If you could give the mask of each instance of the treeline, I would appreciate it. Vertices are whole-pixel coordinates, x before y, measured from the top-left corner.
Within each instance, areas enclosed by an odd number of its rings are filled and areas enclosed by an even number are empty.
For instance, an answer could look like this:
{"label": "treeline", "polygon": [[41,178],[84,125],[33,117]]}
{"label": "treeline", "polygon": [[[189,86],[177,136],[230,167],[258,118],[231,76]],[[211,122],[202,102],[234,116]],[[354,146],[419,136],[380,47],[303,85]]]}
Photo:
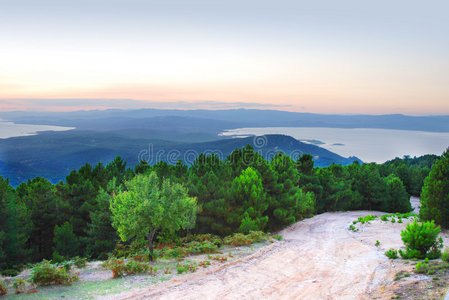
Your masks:
{"label": "treeline", "polygon": [[[94,167],[88,164],[70,173],[64,182],[53,184],[46,179],[38,177],[14,188],[0,175],[0,270],[15,268],[26,263],[61,256],[80,256],[104,259],[120,240],[111,224],[110,202],[113,195],[127,188],[123,183],[132,179],[138,174],[156,173],[161,183],[165,180],[181,184],[188,190],[189,196],[196,197],[200,208],[195,228],[190,233],[213,233],[222,235],[253,230],[275,231],[303,218],[328,211],[369,209],[391,212],[410,212],[409,194],[418,195],[430,166],[437,157],[427,156],[420,158],[390,161],[382,165],[354,163],[348,166],[332,165],[326,168],[316,168],[311,155],[305,154],[296,161],[281,152],[268,161],[249,146],[236,150],[223,161],[215,155],[201,154],[190,167],[180,161],[173,166],[161,161],[152,166],[143,161],[133,169],[126,168],[126,163],[119,157],[105,166],[100,162]],[[171,238],[164,232],[157,232],[157,239]],[[179,232],[178,235],[184,235],[188,232]]]}

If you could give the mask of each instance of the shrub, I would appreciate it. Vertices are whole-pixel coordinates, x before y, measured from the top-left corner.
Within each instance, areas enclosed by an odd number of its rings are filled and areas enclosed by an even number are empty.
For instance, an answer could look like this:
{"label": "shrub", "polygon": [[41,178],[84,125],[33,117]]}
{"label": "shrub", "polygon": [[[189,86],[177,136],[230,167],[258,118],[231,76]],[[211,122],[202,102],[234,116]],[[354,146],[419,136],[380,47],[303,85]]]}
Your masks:
{"label": "shrub", "polygon": [[210,265],[211,265],[210,261],[209,260],[205,260],[205,261],[200,262],[199,266],[204,267],[202,268],[206,268]]}
{"label": "shrub", "polygon": [[76,256],[76,257],[73,258],[73,263],[76,267],[80,269],[85,267],[87,263],[87,259],[85,258]]}
{"label": "shrub", "polygon": [[415,267],[416,274],[417,273],[423,274],[428,272],[428,267],[426,263],[427,262],[418,262]]}
{"label": "shrub", "polygon": [[0,273],[4,276],[10,277],[14,277],[18,275],[20,272],[18,270],[12,269],[8,269],[4,270]]}
{"label": "shrub", "polygon": [[387,215],[383,215],[379,218],[381,218],[381,221],[386,221],[384,222],[388,221],[388,216]]}
{"label": "shrub", "polygon": [[6,295],[7,293],[7,287],[4,281],[5,280],[0,279],[0,295]]}
{"label": "shrub", "polygon": [[186,273],[188,272],[192,272],[192,273],[196,271],[198,267],[196,263],[191,263],[193,264],[184,264],[186,265],[177,264],[177,270],[178,274]]}
{"label": "shrub", "polygon": [[370,215],[366,215],[365,217],[360,217],[359,216],[358,221],[363,224],[365,223],[369,223],[369,222],[374,220],[378,217]]}
{"label": "shrub", "polygon": [[260,231],[251,231],[248,235],[253,242],[258,242],[265,241],[267,238],[266,234],[264,232]]}
{"label": "shrub", "polygon": [[273,235],[273,238],[279,241],[282,241],[283,239],[284,238],[280,235]]}
{"label": "shrub", "polygon": [[19,294],[24,292],[25,291],[26,281],[20,278],[17,278],[13,283],[13,287],[15,290],[16,294]]}
{"label": "shrub", "polygon": [[375,245],[376,247],[380,246],[380,241],[378,240],[377,239]]}
{"label": "shrub", "polygon": [[394,217],[391,218],[391,223],[396,223],[396,221]]}
{"label": "shrub", "polygon": [[386,256],[391,259],[397,259],[398,257],[398,251],[396,249],[390,248],[392,249],[387,250],[385,253]]}
{"label": "shrub", "polygon": [[224,238],[224,244],[228,245],[237,246],[241,246],[251,244],[253,241],[250,237],[249,235],[245,235],[241,233],[235,233],[234,235],[228,236]]}
{"label": "shrub", "polygon": [[351,224],[349,227],[349,230],[354,231],[358,231],[358,230],[355,226]]}
{"label": "shrub", "polygon": [[125,275],[144,273],[150,271],[152,273],[158,270],[155,268],[151,268],[147,263],[134,260],[129,260],[125,262],[123,259],[111,258],[104,262],[102,266],[107,269],[113,271],[113,278],[117,278],[121,277]]}
{"label": "shrub", "polygon": [[45,260],[37,264],[32,268],[31,273],[30,281],[37,286],[53,284],[71,284],[79,277],[75,274],[69,274],[65,268],[61,266],[59,267],[50,263],[49,261]]}
{"label": "shrub", "polygon": [[443,240],[437,237],[441,231],[440,226],[436,227],[433,221],[429,222],[419,223],[415,221],[412,223],[407,224],[406,229],[401,232],[401,237],[406,247],[405,253],[408,258],[423,258],[427,257],[433,259],[437,258],[441,256],[441,251]]}

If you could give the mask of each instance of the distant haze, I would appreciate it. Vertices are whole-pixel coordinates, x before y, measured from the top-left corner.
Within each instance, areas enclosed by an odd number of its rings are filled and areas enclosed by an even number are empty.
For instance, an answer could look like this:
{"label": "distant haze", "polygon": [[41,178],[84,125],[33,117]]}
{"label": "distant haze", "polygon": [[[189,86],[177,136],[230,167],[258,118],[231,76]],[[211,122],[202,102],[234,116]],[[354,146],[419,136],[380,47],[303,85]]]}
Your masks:
{"label": "distant haze", "polygon": [[244,128],[225,131],[222,135],[229,136],[240,136],[274,134],[283,134],[291,136],[304,142],[314,143],[321,147],[345,157],[352,156],[356,156],[365,162],[373,162],[382,163],[388,160],[406,155],[412,156],[419,156],[427,154],[434,154],[441,155],[445,149],[449,147],[449,133],[441,133],[417,131],[357,128],[353,129],[327,128],[309,128],[287,127],[268,127],[266,128]]}
{"label": "distant haze", "polygon": [[[33,105],[24,103],[23,99],[130,99],[147,102],[141,107],[150,107],[152,102],[165,103],[173,108],[181,101],[197,104],[208,102],[259,104],[265,107],[273,105],[289,111],[327,113],[360,113],[449,114],[449,24],[447,17],[449,6],[448,1],[384,1],[327,0],[319,1],[233,1],[84,0],[72,1],[50,0],[3,0],[0,4],[0,91],[0,110],[70,110],[111,108],[111,105],[84,104],[51,106],[39,100]],[[122,101],[118,108],[126,108]]]}

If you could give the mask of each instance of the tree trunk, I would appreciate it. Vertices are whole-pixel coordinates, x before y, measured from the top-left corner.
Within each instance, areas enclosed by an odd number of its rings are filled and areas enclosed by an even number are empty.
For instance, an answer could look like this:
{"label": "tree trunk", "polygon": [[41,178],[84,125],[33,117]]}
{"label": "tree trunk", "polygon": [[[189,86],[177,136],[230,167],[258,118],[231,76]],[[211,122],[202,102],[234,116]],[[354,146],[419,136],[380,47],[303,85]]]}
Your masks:
{"label": "tree trunk", "polygon": [[154,252],[153,245],[153,240],[156,230],[153,230],[149,232],[148,237],[148,245],[150,252],[149,257],[150,261],[153,261],[153,250]]}

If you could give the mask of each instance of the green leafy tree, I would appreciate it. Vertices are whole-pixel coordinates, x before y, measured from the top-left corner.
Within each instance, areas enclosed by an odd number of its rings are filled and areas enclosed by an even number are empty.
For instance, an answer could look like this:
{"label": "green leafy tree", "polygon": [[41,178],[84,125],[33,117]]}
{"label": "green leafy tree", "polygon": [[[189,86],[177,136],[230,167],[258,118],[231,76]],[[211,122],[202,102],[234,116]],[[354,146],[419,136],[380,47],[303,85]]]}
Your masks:
{"label": "green leafy tree", "polygon": [[26,244],[28,237],[27,232],[30,226],[29,221],[27,217],[28,213],[25,206],[17,196],[13,188],[9,185],[9,181],[0,176],[0,270],[6,268],[11,268],[27,259],[29,253],[26,249]]}
{"label": "green leafy tree", "polygon": [[153,240],[154,236],[157,231],[167,232],[172,234],[178,230],[191,228],[194,226],[198,209],[196,199],[188,196],[186,189],[181,184],[173,184],[168,180],[164,180],[160,186],[157,174],[153,172],[148,175],[138,175],[129,181],[125,181],[125,190],[113,196],[110,207],[112,214],[113,225],[117,230],[121,239],[127,241],[133,238],[144,240],[143,239],[147,238],[152,260],[153,246]]}
{"label": "green leafy tree", "polygon": [[[228,215],[230,223],[234,223],[239,224],[239,231],[247,233],[251,230],[256,230],[260,231],[264,229],[268,221],[268,216],[264,215],[264,214],[268,207],[268,203],[266,195],[263,189],[262,181],[256,171],[250,167],[240,173],[242,174],[235,178],[231,186],[229,198],[230,206],[230,212],[234,213]],[[242,221],[243,217],[246,218],[244,222]]]}
{"label": "green leafy tree", "polygon": [[58,224],[58,220],[60,213],[61,201],[56,192],[55,186],[50,182],[44,178],[37,177],[25,183],[22,183],[17,189],[18,195],[26,206],[28,213],[28,218],[31,223],[27,247],[32,250],[32,261],[39,261],[45,258],[49,258],[52,256],[53,248],[53,238],[55,225]]}
{"label": "green leafy tree", "polygon": [[55,249],[54,250],[57,254],[67,258],[73,257],[79,254],[78,252],[79,248],[79,242],[78,237],[74,234],[72,225],[68,222],[66,222],[60,226],[56,225],[54,229],[54,236],[53,240],[55,245]]}
{"label": "green leafy tree", "polygon": [[443,154],[439,160],[432,166],[429,176],[425,179],[421,197],[421,202],[420,217],[424,220],[433,220],[444,228],[449,228],[449,148]]}
{"label": "green leafy tree", "polygon": [[108,183],[107,191],[100,188],[99,192],[95,200],[96,200],[95,209],[90,213],[91,221],[88,225],[87,235],[88,233],[87,254],[93,257],[97,257],[103,259],[107,257],[107,253],[113,250],[115,245],[118,240],[118,236],[112,225],[112,214],[110,208],[111,199],[113,194],[120,192],[120,186],[116,186],[116,180],[115,178]]}
{"label": "green leafy tree", "polygon": [[435,226],[434,221],[419,223],[416,220],[412,223],[407,224],[406,229],[401,232],[401,237],[406,247],[405,253],[400,250],[401,255],[405,258],[426,258],[433,259],[441,257],[441,250],[443,246],[443,242],[442,238],[437,238],[441,231],[440,226]]}
{"label": "green leafy tree", "polygon": [[412,209],[410,201],[410,197],[405,188],[400,178],[399,178],[392,174],[386,178],[386,188],[387,186],[386,192],[387,210],[390,212],[399,212],[403,213],[411,211]]}

